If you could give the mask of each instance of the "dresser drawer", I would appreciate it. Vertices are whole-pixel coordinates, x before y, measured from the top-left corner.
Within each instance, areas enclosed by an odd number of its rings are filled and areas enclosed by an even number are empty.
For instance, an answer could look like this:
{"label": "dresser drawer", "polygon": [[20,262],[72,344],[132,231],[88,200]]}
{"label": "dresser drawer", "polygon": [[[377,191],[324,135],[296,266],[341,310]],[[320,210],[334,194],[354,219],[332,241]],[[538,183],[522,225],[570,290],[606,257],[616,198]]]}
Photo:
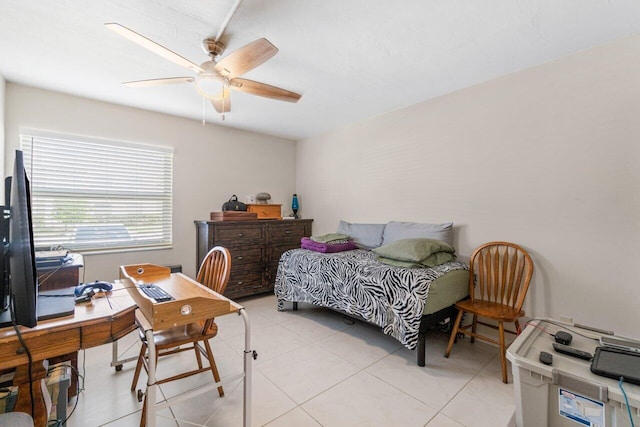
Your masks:
{"label": "dresser drawer", "polygon": [[269,240],[272,244],[285,243],[289,243],[296,244],[299,248],[300,241],[302,237],[308,237],[307,230],[304,223],[296,223],[295,220],[291,220],[284,224],[273,224],[268,229],[268,234]]}
{"label": "dresser drawer", "polygon": [[263,271],[259,270],[254,270],[248,271],[244,269],[240,271],[232,271],[227,287],[224,293],[224,296],[231,299],[266,292],[270,289],[265,286],[263,278]]}
{"label": "dresser drawer", "polygon": [[246,270],[247,266],[252,264],[259,268],[264,265],[265,256],[265,252],[264,248],[256,247],[257,248],[239,249],[230,249],[231,259],[231,263],[232,271],[236,270],[236,266]]}
{"label": "dresser drawer", "polygon": [[249,245],[253,245],[260,244],[264,239],[263,228],[259,226],[218,226],[212,228],[211,242],[212,246],[239,247],[243,247]]}

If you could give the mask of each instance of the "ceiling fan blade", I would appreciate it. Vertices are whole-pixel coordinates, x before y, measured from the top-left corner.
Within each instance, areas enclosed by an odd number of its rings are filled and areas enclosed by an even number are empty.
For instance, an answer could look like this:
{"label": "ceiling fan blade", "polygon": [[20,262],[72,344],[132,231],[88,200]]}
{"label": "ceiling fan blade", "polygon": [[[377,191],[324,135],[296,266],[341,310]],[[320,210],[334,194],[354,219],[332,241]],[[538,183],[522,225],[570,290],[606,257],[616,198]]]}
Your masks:
{"label": "ceiling fan blade", "polygon": [[161,45],[146,37],[128,28],[116,23],[105,23],[104,25],[109,29],[137,44],[166,59],[188,69],[190,69],[199,74],[205,71],[198,65]]}
{"label": "ceiling fan blade", "polygon": [[191,77],[169,77],[171,78],[148,79],[146,80],[132,81],[121,83],[124,85],[130,87],[145,87],[163,85],[169,84],[190,83],[195,81],[195,78]]}
{"label": "ceiling fan blade", "polygon": [[224,86],[222,92],[219,97],[212,99],[211,100],[212,105],[218,113],[225,113],[230,112],[230,95],[229,90]]}
{"label": "ceiling fan blade", "polygon": [[289,102],[297,102],[301,97],[301,95],[291,91],[266,84],[246,79],[236,78],[230,81],[231,87],[237,90],[259,96]]}
{"label": "ceiling fan blade", "polygon": [[265,38],[260,38],[238,49],[220,60],[215,67],[216,71],[222,75],[230,79],[243,74],[257,67],[275,55],[279,50]]}

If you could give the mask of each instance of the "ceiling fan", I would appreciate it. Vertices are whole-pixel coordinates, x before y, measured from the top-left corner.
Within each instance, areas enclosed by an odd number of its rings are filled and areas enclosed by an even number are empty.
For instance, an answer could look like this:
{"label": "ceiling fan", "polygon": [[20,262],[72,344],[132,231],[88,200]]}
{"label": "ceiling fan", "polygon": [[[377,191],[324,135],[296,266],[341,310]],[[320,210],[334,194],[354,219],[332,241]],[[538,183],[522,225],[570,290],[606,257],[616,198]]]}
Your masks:
{"label": "ceiling fan", "polygon": [[217,60],[226,47],[219,41],[220,37],[203,39],[202,46],[206,53],[210,56],[210,60],[206,61],[199,65],[144,36],[128,28],[117,23],[104,23],[107,28],[168,60],[194,72],[196,76],[162,78],[125,82],[123,84],[130,87],[143,87],[168,84],[194,83],[200,95],[209,100],[218,113],[225,113],[230,111],[230,89],[268,98],[290,102],[297,102],[302,95],[291,91],[263,83],[238,77],[265,62],[276,54],[279,50],[265,38],[258,39]]}

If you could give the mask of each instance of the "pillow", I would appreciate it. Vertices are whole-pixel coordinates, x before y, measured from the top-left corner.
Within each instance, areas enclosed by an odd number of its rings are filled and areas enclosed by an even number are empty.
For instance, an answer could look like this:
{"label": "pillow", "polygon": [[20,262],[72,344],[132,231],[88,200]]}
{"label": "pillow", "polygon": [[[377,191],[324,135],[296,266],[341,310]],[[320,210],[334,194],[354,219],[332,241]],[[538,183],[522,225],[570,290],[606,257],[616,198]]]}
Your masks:
{"label": "pillow", "polygon": [[412,263],[418,263],[427,267],[431,267],[455,260],[455,249],[444,242],[438,240],[421,238],[413,238],[409,239],[403,239],[378,247],[372,251],[383,258]]}
{"label": "pillow", "polygon": [[417,263],[406,261],[402,261],[389,258],[379,257],[378,256],[377,260],[382,263],[396,267],[407,268],[424,268],[425,266],[419,263]]}
{"label": "pillow", "polygon": [[383,240],[382,244],[387,244],[401,239],[414,238],[425,238],[438,240],[446,243],[452,246],[453,237],[452,232],[453,222],[438,224],[403,222],[391,221],[384,227]]}
{"label": "pillow", "polygon": [[383,233],[385,228],[385,224],[354,224],[344,221],[340,221],[337,231],[340,234],[345,234],[351,237],[354,242],[359,248],[368,249],[372,249],[378,247],[382,244]]}

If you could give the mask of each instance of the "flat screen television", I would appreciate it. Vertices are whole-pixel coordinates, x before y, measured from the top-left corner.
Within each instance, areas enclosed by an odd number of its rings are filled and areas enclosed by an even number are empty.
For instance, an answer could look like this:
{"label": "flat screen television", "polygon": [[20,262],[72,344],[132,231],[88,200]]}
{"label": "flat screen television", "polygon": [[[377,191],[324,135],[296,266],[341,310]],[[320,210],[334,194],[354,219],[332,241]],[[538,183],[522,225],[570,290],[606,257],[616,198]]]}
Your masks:
{"label": "flat screen television", "polygon": [[7,177],[5,181],[5,201],[4,205],[0,207],[0,323],[4,320],[5,314],[8,313],[10,300],[9,297],[9,286],[8,269],[5,265],[5,262],[8,262],[8,230],[9,225],[8,220],[10,200],[10,195],[11,177]]}
{"label": "flat screen television", "polygon": [[[32,222],[30,188],[24,164],[22,151],[16,150],[14,170],[10,186],[8,229],[8,236],[2,236],[2,240],[8,242],[8,252],[4,247],[4,268],[3,277],[8,278],[8,287],[10,310],[5,310],[0,321],[0,326],[5,326],[12,323],[11,319],[18,325],[29,327],[35,327],[38,320],[70,315],[74,313],[74,300],[72,295],[68,297],[38,297],[38,283],[35,262],[35,253]],[[7,283],[2,283],[5,288]],[[7,311],[9,316],[7,320]]]}
{"label": "flat screen television", "polygon": [[11,183],[9,229],[9,261],[10,287],[13,298],[15,322],[20,325],[31,327],[37,325],[37,275],[35,265],[35,253],[33,239],[33,230],[32,226],[30,188],[24,164],[22,151],[17,150],[15,156],[14,171]]}

